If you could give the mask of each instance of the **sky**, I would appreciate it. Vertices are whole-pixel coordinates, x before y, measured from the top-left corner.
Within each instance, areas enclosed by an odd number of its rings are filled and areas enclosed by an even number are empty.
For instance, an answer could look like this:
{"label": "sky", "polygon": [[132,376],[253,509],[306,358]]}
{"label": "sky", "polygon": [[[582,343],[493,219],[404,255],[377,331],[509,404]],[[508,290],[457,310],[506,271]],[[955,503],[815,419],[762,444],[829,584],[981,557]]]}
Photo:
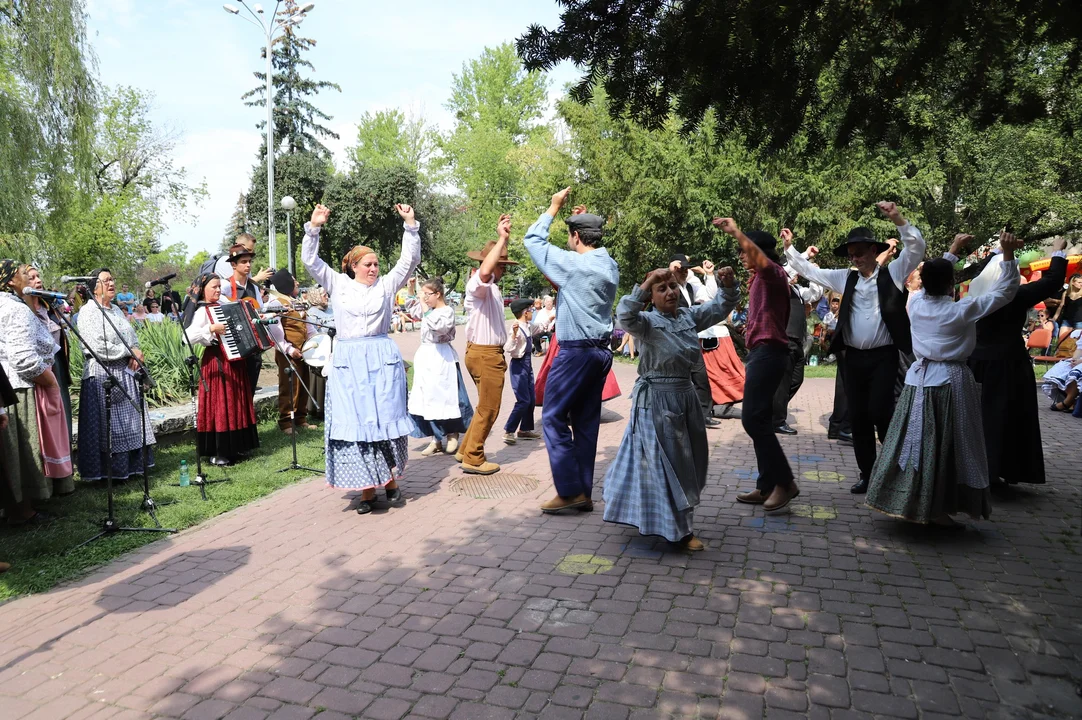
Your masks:
{"label": "sky", "polygon": [[[152,118],[156,126],[178,133],[175,163],[185,168],[193,184],[205,181],[209,197],[187,217],[169,217],[161,246],[184,242],[189,253],[217,250],[240,193],[246,190],[262,136],[256,125],[266,114],[263,108],[247,107],[239,97],[259,83],[251,74],[266,67],[259,53],[266,40],[260,29],[225,11],[215,0],[88,0],[88,36],[96,57],[100,81],[107,86],[129,85],[154,94]],[[554,0],[416,0],[402,4],[364,0],[318,0],[301,27],[301,35],[318,41],[307,57],[315,67],[314,78],[339,83],[343,92],[324,91],[314,99],[315,105],[333,117],[328,126],[340,135],[340,140],[324,140],[342,169],[345,149],[355,142],[356,124],[364,114],[395,107],[421,114],[444,130],[449,129],[452,117],[443,105],[449,97],[453,74],[460,73],[464,63],[479,56],[484,48],[513,41],[533,23],[557,27],[560,13]],[[551,99],[579,75],[567,62],[549,73]],[[275,0],[262,2],[267,17]]]}

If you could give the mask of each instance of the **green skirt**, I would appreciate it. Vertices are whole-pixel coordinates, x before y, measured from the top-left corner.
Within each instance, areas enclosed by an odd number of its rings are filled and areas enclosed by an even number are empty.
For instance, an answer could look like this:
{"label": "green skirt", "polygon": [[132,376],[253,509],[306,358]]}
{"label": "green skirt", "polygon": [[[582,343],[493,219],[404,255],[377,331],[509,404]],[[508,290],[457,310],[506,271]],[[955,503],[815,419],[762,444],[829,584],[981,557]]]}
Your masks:
{"label": "green skirt", "polygon": [[0,462],[4,463],[8,480],[16,502],[27,500],[35,501],[46,500],[56,495],[65,495],[75,491],[73,476],[54,479],[45,477],[44,466],[40,445],[35,396],[32,388],[16,390],[17,404],[8,408],[9,423],[6,429],[0,433]]}
{"label": "green skirt", "polygon": [[[872,471],[866,501],[868,506],[889,516],[923,524],[946,515],[964,512],[973,517],[990,517],[991,497],[989,488],[978,489],[960,482],[957,470],[960,463],[969,461],[959,456],[955,437],[956,412],[951,385],[922,388],[906,385],[899,399],[885,440]],[[923,423],[920,462],[904,471],[898,466],[916,392],[923,392]]]}

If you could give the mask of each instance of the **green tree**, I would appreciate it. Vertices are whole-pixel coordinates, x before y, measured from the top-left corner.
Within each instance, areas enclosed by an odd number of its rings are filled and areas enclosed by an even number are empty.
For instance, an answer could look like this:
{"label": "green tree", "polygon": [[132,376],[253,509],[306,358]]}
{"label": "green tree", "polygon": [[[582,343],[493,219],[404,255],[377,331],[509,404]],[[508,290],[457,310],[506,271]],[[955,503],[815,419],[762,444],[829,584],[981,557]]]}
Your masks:
{"label": "green tree", "polygon": [[[283,9],[278,12],[278,20],[283,23],[283,32],[272,42],[272,58],[274,93],[275,151],[291,154],[311,151],[329,158],[331,152],[320,142],[320,138],[338,139],[339,135],[320,123],[333,119],[307,99],[326,89],[342,90],[338,84],[328,81],[317,81],[302,75],[303,70],[315,71],[314,65],[302,55],[316,45],[316,40],[298,35],[296,25],[283,22],[296,15],[299,10],[297,0],[285,0]],[[256,72],[255,76],[261,81],[260,85],[241,96],[249,106],[266,107],[266,73]],[[267,121],[263,120],[256,126],[265,131]],[[260,156],[265,158],[265,142],[260,151]],[[265,46],[260,56],[266,58]]]}
{"label": "green tree", "polygon": [[226,227],[221,244],[221,251],[227,252],[234,243],[237,236],[244,233],[249,232],[249,227],[251,224],[248,218],[247,197],[246,193],[239,193],[237,203]]}
{"label": "green tree", "polygon": [[433,179],[431,165],[438,148],[439,139],[437,131],[419,114],[406,113],[396,108],[372,113],[366,111],[357,127],[357,143],[348,150],[353,167],[385,168],[397,165],[410,169],[426,182],[431,183]]}
{"label": "green tree", "polygon": [[[299,152],[282,156],[275,161],[275,190],[279,200],[286,195],[292,196],[297,202],[297,207],[291,214],[290,230],[294,244],[294,268],[299,268],[299,247],[303,234],[303,224],[310,216],[311,212],[323,196],[332,178],[332,168],[329,158],[314,152]],[[266,164],[260,163],[253,167],[251,184],[246,196],[247,208],[251,218],[259,218],[248,223],[248,230],[262,241],[266,236],[267,199],[266,190]],[[279,257],[266,259],[270,267],[286,268],[286,242],[285,211],[276,203],[276,219],[275,226],[278,232]]]}
{"label": "green tree", "polygon": [[672,112],[679,112],[687,128],[700,123],[712,108],[723,136],[735,130],[747,136],[752,146],[766,142],[780,149],[803,132],[815,143],[825,136],[842,145],[859,136],[871,141],[928,132],[922,110],[947,107],[984,129],[998,120],[1023,124],[1042,117],[1056,116],[1071,130],[1077,128],[1078,116],[1063,112],[1082,88],[1080,32],[1077,3],[961,0],[946,5],[938,0],[866,0],[796,0],[784,3],[750,3],[739,0],[672,2],[665,0],[560,0],[564,8],[558,29],[533,26],[516,44],[529,70],[546,70],[569,58],[586,71],[570,95],[582,103],[600,86],[607,91],[615,117],[628,111],[635,120],[655,130],[669,122]]}
{"label": "green tree", "polygon": [[43,221],[50,217],[57,221],[76,205],[79,193],[89,188],[93,164],[92,151],[96,88],[92,72],[93,57],[86,41],[85,8],[83,0],[0,0],[0,236],[28,232],[43,234]]}

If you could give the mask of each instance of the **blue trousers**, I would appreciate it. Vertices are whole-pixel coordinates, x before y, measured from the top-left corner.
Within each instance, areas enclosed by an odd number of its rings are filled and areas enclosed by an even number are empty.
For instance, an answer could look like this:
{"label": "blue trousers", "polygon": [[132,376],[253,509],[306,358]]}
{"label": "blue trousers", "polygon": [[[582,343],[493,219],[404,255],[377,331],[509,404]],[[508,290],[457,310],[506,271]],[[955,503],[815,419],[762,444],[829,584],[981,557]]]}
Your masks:
{"label": "blue trousers", "polygon": [[530,354],[528,352],[523,358],[512,358],[509,367],[512,387],[516,400],[505,426],[505,433],[512,433],[518,430],[527,431],[534,431],[534,412],[536,407],[534,378]]}
{"label": "blue trousers", "polygon": [[582,494],[591,498],[604,382],[611,368],[613,356],[607,341],[560,341],[559,351],[553,360],[546,383],[542,423],[554,483],[558,496],[568,498]]}

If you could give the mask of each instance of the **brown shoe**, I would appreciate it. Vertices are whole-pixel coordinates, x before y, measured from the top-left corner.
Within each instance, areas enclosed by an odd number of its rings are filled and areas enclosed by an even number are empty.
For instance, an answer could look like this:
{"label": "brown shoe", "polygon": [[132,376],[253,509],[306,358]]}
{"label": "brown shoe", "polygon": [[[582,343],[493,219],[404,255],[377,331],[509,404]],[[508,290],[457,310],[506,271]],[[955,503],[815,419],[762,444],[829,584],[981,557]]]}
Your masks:
{"label": "brown shoe", "polygon": [[779,510],[787,506],[791,500],[799,496],[799,490],[794,481],[787,487],[778,484],[774,489],[770,496],[763,504],[763,509],[767,512]]}
{"label": "brown shoe", "polygon": [[592,512],[594,509],[594,504],[592,499],[587,499],[586,504],[582,505],[583,506],[576,508],[581,512]]}
{"label": "brown shoe", "polygon": [[497,464],[492,462],[487,461],[479,465],[473,465],[463,462],[461,465],[463,472],[471,474],[488,475],[494,474],[500,471],[501,467]]}
{"label": "brown shoe", "polygon": [[580,494],[572,498],[565,498],[557,496],[541,505],[541,509],[543,513],[552,514],[558,513],[564,510],[575,509],[582,509],[589,505],[592,510],[592,501],[583,494]]}
{"label": "brown shoe", "polygon": [[692,534],[691,534],[681,540],[682,547],[686,550],[695,552],[704,550],[705,546],[701,541]]}
{"label": "brown shoe", "polygon": [[541,439],[542,436],[540,432],[534,431],[518,431],[517,436],[518,439],[523,439],[536,440]]}
{"label": "brown shoe", "polygon": [[763,504],[767,498],[757,489],[756,489],[749,492],[738,494],[736,498],[738,502],[746,504]]}
{"label": "brown shoe", "polygon": [[463,462],[464,458],[463,454],[460,452],[455,452],[454,457],[455,461],[461,463]]}

